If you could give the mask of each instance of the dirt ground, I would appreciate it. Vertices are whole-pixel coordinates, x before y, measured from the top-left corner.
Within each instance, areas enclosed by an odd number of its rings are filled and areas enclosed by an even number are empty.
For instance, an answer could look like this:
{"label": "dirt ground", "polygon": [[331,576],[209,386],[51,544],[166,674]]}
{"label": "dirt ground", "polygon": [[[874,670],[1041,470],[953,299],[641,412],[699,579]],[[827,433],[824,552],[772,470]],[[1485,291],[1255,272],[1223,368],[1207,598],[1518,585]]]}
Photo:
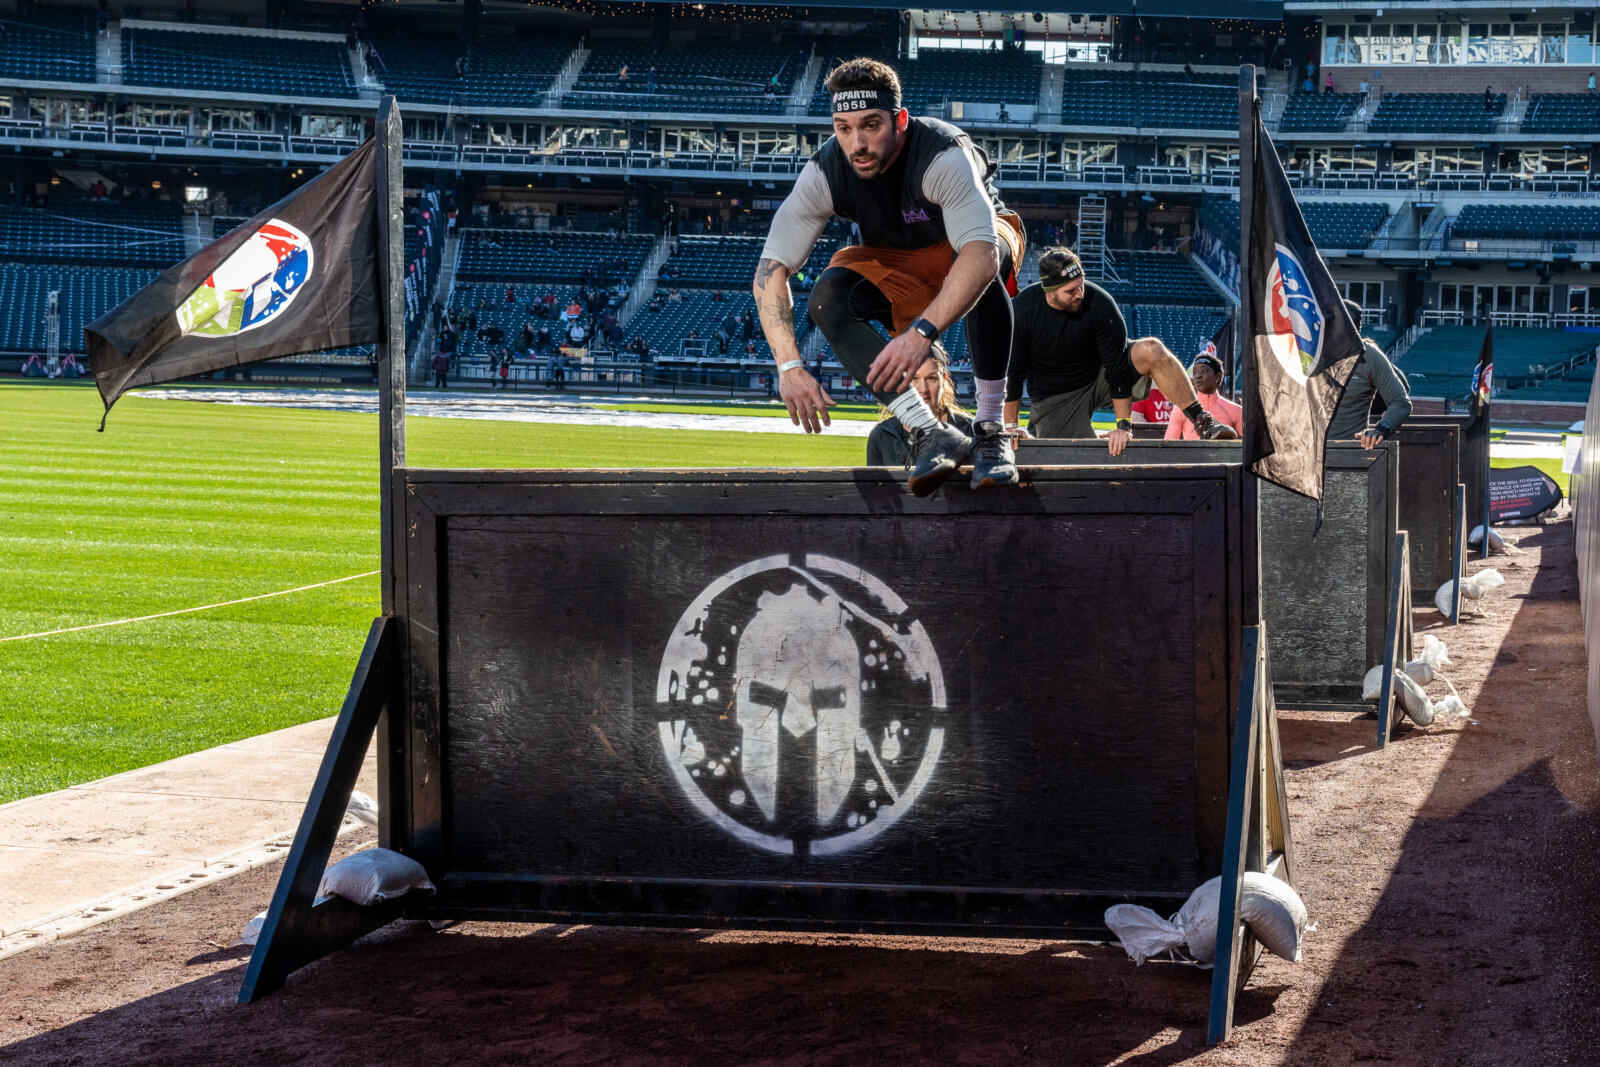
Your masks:
{"label": "dirt ground", "polygon": [[1175,965],[1134,966],[1116,946],[889,937],[818,936],[467,924],[433,933],[426,924],[400,923],[298,973],[284,990],[248,1008],[234,1003],[247,950],[225,948],[269,898],[278,869],[256,871],[0,963],[0,1063],[383,1062],[738,1063],[953,1062],[1308,1064],[1391,1063],[1547,1064],[1600,1062],[1594,917],[1600,910],[1600,766],[1584,702],[1584,664],[1570,523],[1517,533],[1525,553],[1495,562],[1510,581],[1492,598],[1489,618],[1450,629],[1430,607],[1417,612],[1418,631],[1441,634],[1458,666],[1450,671],[1474,719],[1408,731],[1381,753],[1372,746],[1373,720],[1285,711],[1282,732],[1302,892],[1315,923],[1299,966],[1266,956],[1239,1004],[1235,1036],[1218,1050],[1203,1044],[1210,975]]}

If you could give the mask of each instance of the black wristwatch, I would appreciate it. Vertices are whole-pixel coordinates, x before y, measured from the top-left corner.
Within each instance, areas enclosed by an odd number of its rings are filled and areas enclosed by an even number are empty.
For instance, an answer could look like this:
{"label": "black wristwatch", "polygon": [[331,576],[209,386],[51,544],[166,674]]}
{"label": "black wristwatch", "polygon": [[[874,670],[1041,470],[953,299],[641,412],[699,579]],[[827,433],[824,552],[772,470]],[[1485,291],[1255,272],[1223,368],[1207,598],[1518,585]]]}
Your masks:
{"label": "black wristwatch", "polygon": [[916,332],[931,342],[938,341],[941,332],[939,328],[929,320],[923,317],[918,317],[912,323],[910,329]]}
{"label": "black wristwatch", "polygon": [[1122,419],[1120,418],[1116,420],[1115,429],[1126,432],[1131,433],[1132,427],[1132,423],[1130,419]]}

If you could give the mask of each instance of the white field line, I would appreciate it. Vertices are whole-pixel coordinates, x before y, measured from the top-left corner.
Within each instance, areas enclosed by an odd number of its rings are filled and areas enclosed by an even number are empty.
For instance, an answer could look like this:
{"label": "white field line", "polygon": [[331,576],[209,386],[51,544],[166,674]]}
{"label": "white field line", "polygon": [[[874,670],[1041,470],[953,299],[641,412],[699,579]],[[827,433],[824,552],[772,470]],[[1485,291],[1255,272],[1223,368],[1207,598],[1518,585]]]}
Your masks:
{"label": "white field line", "polygon": [[83,631],[145,621],[239,604],[257,600],[281,596],[346,582],[378,574],[378,569],[358,574],[294,588],[261,594],[218,603],[175,610],[138,617],[0,638],[1,643]]}

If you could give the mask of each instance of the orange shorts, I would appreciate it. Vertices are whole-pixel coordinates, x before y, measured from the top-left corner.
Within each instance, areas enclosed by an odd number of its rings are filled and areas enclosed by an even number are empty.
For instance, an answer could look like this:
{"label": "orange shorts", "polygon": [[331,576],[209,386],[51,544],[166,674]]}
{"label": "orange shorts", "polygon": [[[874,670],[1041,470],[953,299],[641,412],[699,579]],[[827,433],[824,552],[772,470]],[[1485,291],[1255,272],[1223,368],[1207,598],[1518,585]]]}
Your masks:
{"label": "orange shorts", "polygon": [[[864,277],[879,289],[892,305],[894,333],[905,331],[934,298],[943,284],[955,257],[955,251],[947,240],[935,245],[909,250],[880,248],[862,245],[848,246],[837,251],[830,260],[829,267],[845,267]],[[1009,295],[1017,294],[1016,272],[1022,262],[1025,244],[1023,226],[1019,216],[1012,212],[1000,212],[998,234],[1011,253],[1011,273],[1003,280]]]}

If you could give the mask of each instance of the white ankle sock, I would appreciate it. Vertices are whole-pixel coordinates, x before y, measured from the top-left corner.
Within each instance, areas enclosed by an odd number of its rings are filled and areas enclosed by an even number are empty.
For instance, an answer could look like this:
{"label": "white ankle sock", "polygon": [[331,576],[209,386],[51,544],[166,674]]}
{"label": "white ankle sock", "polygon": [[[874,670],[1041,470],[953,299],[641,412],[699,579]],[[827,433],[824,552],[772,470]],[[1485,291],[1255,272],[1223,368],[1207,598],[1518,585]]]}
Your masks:
{"label": "white ankle sock", "polygon": [[893,400],[888,406],[890,413],[895,416],[908,431],[919,429],[929,430],[938,428],[940,423],[921,396],[914,389],[907,389]]}
{"label": "white ankle sock", "polygon": [[975,422],[1000,422],[1003,416],[1003,407],[1006,384],[1006,379],[975,379],[976,391],[976,407]]}

